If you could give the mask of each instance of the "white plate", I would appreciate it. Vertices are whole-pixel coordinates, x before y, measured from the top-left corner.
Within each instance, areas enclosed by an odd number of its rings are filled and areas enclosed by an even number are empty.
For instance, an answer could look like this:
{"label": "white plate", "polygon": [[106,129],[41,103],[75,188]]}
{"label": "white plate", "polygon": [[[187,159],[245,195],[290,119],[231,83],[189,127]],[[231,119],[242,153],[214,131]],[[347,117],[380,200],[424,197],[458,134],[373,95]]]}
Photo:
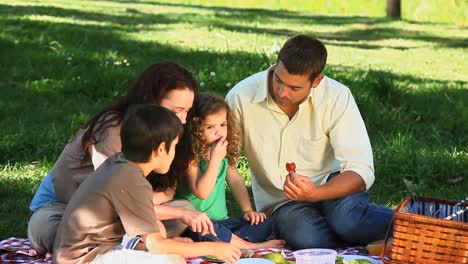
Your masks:
{"label": "white plate", "polygon": [[358,255],[340,255],[338,256],[342,256],[344,260],[348,261],[356,259],[364,259],[368,260],[373,264],[378,264],[380,263],[376,260],[369,257]]}
{"label": "white plate", "polygon": [[266,259],[260,258],[241,258],[243,259],[239,259],[235,264],[274,264],[274,262]]}

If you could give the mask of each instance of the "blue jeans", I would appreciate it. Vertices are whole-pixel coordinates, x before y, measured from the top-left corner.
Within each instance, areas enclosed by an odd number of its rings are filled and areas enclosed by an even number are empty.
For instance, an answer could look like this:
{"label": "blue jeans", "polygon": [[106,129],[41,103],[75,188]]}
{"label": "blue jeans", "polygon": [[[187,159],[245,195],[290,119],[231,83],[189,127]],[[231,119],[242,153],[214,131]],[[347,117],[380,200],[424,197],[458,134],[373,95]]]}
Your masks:
{"label": "blue jeans", "polygon": [[273,230],[276,238],[284,239],[287,245],[294,250],[309,248],[335,248],[347,245],[366,245],[373,241],[384,239],[388,228],[389,228],[393,214],[393,210],[376,204],[369,203],[369,192],[363,192],[334,200],[329,200],[317,202],[301,202],[291,201],[275,210],[271,218],[273,222]]}
{"label": "blue jeans", "polygon": [[255,243],[262,242],[266,241],[272,232],[272,223],[270,219],[267,219],[263,222],[256,225],[250,225],[250,223],[240,218],[229,218],[224,220],[212,220],[213,224],[217,237],[210,235],[201,236],[200,234],[187,229],[182,236],[189,237],[195,242],[200,241],[214,241],[221,240],[225,242],[230,242],[233,234],[234,234],[243,239]]}

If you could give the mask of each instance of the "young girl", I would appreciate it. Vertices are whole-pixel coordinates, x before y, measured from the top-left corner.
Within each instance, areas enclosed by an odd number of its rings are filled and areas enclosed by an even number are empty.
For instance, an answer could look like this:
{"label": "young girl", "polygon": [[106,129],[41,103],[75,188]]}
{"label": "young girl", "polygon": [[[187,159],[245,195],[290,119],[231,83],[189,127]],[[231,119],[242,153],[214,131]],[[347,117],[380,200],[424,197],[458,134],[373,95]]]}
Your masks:
{"label": "young girl", "polygon": [[[194,104],[187,122],[185,136],[189,138],[184,142],[190,145],[190,160],[185,179],[176,190],[176,197],[190,200],[197,210],[204,212],[212,219],[217,237],[210,235],[201,235],[188,229],[184,235],[189,237],[196,241],[219,240],[230,242],[239,248],[248,249],[267,247],[284,247],[284,240],[266,240],[271,235],[272,227],[270,220],[262,213],[255,212],[252,208],[246,186],[236,167],[236,162],[240,155],[240,134],[238,125],[229,107],[222,97],[210,94],[201,94],[195,98]],[[228,218],[228,213],[226,205],[225,186],[226,180],[243,212],[243,219]]]}

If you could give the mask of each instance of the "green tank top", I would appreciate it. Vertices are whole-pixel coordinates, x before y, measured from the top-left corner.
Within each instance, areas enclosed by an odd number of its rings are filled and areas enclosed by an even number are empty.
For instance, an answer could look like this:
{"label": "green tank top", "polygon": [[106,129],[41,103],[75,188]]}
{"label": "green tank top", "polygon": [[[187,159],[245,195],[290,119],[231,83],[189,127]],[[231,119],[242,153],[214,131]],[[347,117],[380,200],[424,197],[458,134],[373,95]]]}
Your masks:
{"label": "green tank top", "polygon": [[[175,198],[180,199],[185,199],[191,202],[198,211],[205,212],[211,220],[223,220],[228,218],[228,213],[226,205],[225,186],[226,188],[226,174],[228,166],[228,161],[226,158],[222,160],[216,181],[215,185],[211,193],[207,199],[203,200],[194,195],[187,184],[182,184],[176,188]],[[202,174],[206,171],[208,164],[207,160],[201,160],[198,164]]]}

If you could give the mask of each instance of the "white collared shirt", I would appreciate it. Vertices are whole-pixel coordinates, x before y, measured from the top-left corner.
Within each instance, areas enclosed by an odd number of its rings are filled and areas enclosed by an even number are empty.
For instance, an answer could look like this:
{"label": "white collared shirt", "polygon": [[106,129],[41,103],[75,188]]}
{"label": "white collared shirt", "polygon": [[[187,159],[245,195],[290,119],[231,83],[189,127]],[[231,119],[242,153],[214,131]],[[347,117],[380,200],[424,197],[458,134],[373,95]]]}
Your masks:
{"label": "white collared shirt", "polygon": [[268,72],[276,65],[272,65],[269,70],[258,73],[245,79],[232,88],[225,98],[241,124],[241,136],[251,172],[253,194],[257,210],[264,210],[273,206],[277,207],[285,203],[287,199],[283,194],[283,186],[287,174],[285,163],[295,161],[297,173],[309,177],[315,184],[320,185],[325,183],[329,174],[336,171],[354,171],[362,177],[366,185],[366,189],[370,188],[374,181],[373,156],[371,146],[364,122],[349,88],[330,78],[324,77],[316,88],[312,88],[309,97],[302,103],[294,116],[290,119],[276,104],[268,93]]}

